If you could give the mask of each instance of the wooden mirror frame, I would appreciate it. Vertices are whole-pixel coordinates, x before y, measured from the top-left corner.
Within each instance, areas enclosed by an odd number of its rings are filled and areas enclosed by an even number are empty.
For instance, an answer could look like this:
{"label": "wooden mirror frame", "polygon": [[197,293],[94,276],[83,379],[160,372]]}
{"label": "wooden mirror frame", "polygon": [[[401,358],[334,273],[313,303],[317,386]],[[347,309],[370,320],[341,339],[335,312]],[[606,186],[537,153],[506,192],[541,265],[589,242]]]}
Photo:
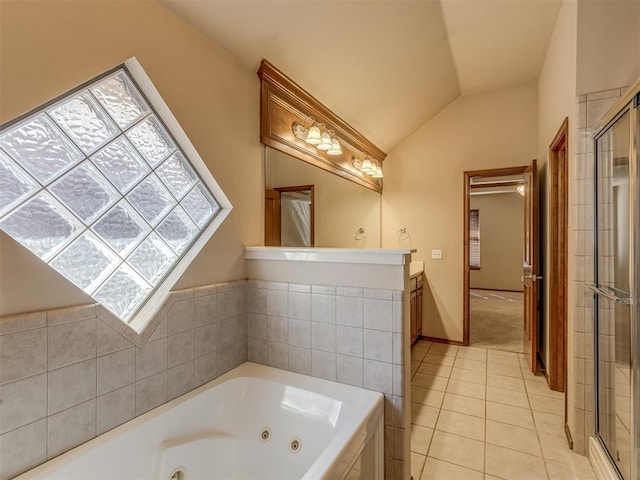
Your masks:
{"label": "wooden mirror frame", "polygon": [[[381,166],[387,155],[366,138],[341,119],[266,60],[262,60],[260,67],[257,73],[261,81],[260,120],[260,131],[261,143],[377,192],[382,193],[382,179],[377,179],[363,173],[353,166],[352,159],[362,160],[367,155],[378,161]],[[309,117],[313,117],[318,123],[323,123],[328,130],[333,130],[339,139],[343,154],[334,156],[329,155],[308,144],[293,134],[293,122],[309,125]]]}

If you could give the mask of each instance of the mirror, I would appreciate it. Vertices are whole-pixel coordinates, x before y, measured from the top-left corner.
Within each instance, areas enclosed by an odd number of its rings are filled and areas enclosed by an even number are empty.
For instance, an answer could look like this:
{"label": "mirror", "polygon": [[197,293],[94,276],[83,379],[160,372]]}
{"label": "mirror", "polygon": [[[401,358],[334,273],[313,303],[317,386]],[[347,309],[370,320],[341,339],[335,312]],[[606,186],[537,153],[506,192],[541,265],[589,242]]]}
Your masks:
{"label": "mirror", "polygon": [[330,247],[345,248],[380,248],[380,219],[381,199],[378,193],[355,183],[269,147],[265,147],[265,245]]}

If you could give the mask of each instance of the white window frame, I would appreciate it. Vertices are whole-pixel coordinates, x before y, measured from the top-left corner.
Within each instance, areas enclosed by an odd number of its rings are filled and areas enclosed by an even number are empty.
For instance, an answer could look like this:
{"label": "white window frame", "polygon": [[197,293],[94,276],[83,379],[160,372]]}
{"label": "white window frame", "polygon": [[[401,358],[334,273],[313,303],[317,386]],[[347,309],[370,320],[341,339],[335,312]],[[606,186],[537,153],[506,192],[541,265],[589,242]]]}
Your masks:
{"label": "white window frame", "polygon": [[[213,195],[220,208],[205,228],[201,230],[197,238],[187,249],[179,260],[165,277],[148,295],[128,321],[121,318],[122,321],[139,334],[147,327],[166,301],[172,288],[230,213],[233,207],[182,128],[151,80],[134,56],[123,63],[96,77],[78,87],[10,122],[9,126],[35,114],[64,97],[66,97],[120,69],[124,69],[142,93],[150,107],[176,141],[178,149],[184,153],[187,160]],[[151,230],[155,232],[158,225]]]}

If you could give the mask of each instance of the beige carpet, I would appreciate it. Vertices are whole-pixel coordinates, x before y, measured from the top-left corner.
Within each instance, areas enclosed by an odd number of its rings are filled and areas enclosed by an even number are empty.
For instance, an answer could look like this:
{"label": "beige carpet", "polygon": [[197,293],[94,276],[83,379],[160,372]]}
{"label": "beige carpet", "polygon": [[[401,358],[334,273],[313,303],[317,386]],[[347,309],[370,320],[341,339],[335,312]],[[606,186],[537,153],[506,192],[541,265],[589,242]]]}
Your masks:
{"label": "beige carpet", "polygon": [[510,292],[470,289],[470,345],[480,347],[523,353],[525,335],[523,327],[523,292]]}

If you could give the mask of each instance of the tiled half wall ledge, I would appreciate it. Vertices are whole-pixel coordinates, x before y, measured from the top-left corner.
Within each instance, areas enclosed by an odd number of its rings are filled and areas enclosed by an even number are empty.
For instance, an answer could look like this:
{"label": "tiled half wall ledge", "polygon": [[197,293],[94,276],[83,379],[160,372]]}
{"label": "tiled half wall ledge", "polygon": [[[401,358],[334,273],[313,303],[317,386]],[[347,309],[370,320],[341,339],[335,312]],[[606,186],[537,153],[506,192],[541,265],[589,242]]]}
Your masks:
{"label": "tiled half wall ledge", "polygon": [[[378,391],[385,395],[385,478],[408,478],[410,425],[408,367],[408,329],[407,292],[403,291],[404,274],[408,275],[408,263],[387,264],[376,284],[397,283],[401,288],[352,287],[352,281],[317,284],[299,282],[278,282],[267,280],[240,280],[173,292],[151,325],[138,335],[97,304],[0,317],[0,480],[13,477],[185,393],[213,379],[248,360]],[[355,271],[378,266],[361,264]]]}

